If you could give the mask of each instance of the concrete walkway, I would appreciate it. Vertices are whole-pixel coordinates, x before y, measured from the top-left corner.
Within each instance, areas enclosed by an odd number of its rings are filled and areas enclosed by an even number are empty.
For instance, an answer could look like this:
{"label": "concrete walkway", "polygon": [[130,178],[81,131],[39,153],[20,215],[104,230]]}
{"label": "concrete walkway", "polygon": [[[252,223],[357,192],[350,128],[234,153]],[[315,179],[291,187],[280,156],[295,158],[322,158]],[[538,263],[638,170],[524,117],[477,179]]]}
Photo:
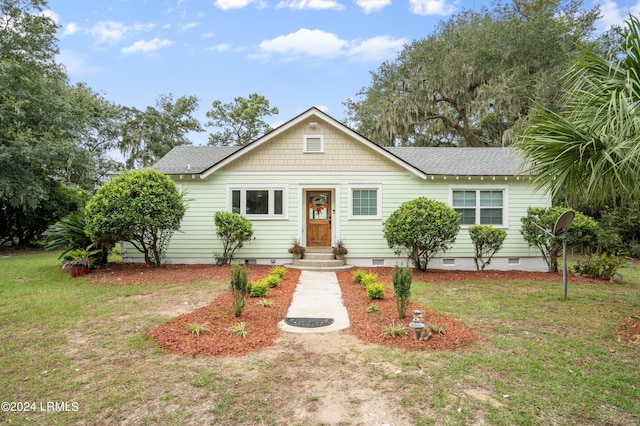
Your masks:
{"label": "concrete walkway", "polygon": [[309,328],[291,326],[282,321],[278,324],[283,331],[294,333],[320,333],[336,331],[348,328],[350,325],[347,311],[343,303],[341,291],[336,274],[332,272],[309,271],[303,270],[293,296],[292,302],[287,312],[287,318],[331,318],[335,321],[329,326]]}

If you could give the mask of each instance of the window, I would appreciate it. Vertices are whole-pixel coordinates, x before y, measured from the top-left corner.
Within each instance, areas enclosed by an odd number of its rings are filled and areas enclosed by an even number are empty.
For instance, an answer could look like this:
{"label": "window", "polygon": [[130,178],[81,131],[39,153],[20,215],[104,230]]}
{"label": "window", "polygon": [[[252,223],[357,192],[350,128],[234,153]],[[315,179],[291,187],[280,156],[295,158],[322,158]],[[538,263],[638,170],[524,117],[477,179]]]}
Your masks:
{"label": "window", "polygon": [[372,187],[350,187],[350,218],[361,219],[377,219],[381,218],[381,188],[378,184]]}
{"label": "window", "polygon": [[324,153],[324,140],[323,135],[304,135],[304,142],[303,153]]}
{"label": "window", "polygon": [[452,191],[452,206],[461,216],[460,222],[462,226],[475,224],[505,226],[505,189],[477,190],[457,189]]}
{"label": "window", "polygon": [[229,192],[231,211],[253,219],[286,218],[284,206],[286,187],[248,187],[244,188],[230,187]]}

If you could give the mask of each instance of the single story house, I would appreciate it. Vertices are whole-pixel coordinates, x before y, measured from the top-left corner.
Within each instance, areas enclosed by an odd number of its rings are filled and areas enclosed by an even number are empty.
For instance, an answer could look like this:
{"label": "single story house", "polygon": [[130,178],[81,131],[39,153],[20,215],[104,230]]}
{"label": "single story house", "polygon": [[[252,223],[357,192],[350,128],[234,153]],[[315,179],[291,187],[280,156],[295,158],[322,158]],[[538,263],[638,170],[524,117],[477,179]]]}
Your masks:
{"label": "single story house", "polygon": [[[239,212],[253,223],[254,238],[235,254],[234,258],[248,263],[269,264],[290,264],[292,257],[287,251],[295,238],[308,248],[332,246],[336,240],[342,240],[348,249],[347,263],[356,266],[392,266],[407,259],[389,248],[382,232],[385,219],[404,202],[422,196],[447,203],[461,213],[461,229],[453,246],[430,261],[428,268],[475,269],[473,247],[466,228],[475,223],[488,224],[506,229],[507,236],[503,247],[494,257],[489,269],[517,269],[546,271],[546,267],[537,248],[529,246],[520,233],[521,221],[529,206],[550,207],[550,192],[536,190],[524,168],[520,154],[512,148],[473,148],[381,147],[318,109],[313,107],[244,147],[178,146],[151,167],[171,177],[179,188],[187,191],[188,207],[179,232],[175,233],[167,250],[167,261],[173,263],[214,263],[214,253],[222,253],[222,245],[217,237],[213,218],[216,210]],[[125,245],[124,259],[131,261],[139,260],[141,254]]]}

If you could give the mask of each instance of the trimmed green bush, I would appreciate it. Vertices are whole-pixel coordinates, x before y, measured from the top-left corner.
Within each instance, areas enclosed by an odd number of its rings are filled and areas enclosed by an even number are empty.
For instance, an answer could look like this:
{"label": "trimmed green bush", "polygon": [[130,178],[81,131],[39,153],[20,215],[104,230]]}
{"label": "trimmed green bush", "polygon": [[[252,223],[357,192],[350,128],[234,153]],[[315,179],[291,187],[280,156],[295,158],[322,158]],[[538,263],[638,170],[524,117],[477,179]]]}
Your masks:
{"label": "trimmed green bush", "polygon": [[384,297],[384,285],[380,283],[376,282],[374,283],[368,284],[366,287],[367,294],[370,299],[383,299]]}
{"label": "trimmed green bush", "polygon": [[367,273],[362,269],[357,269],[357,270],[353,272],[352,277],[353,281],[357,283],[361,283],[362,279]]}
{"label": "trimmed green bush", "polygon": [[253,235],[253,230],[251,222],[239,214],[225,211],[219,211],[215,213],[214,221],[216,228],[216,235],[221,239],[223,246],[223,253],[214,253],[216,263],[220,265],[225,264],[231,264],[235,251],[243,247],[244,243],[252,239]]}
{"label": "trimmed green bush", "polygon": [[250,293],[249,293],[251,297],[265,297],[267,294],[268,286],[267,281],[263,279],[252,283],[250,286]]}
{"label": "trimmed green bush", "polygon": [[274,288],[278,286],[281,280],[278,276],[272,275],[267,276],[264,280],[266,284],[269,288]]}
{"label": "trimmed green bush", "polygon": [[361,277],[360,282],[360,284],[364,286],[366,288],[368,285],[373,284],[378,282],[378,278],[377,274],[373,273],[366,273]]}
{"label": "trimmed green bush", "polygon": [[406,252],[409,258],[420,271],[426,271],[429,260],[439,252],[445,252],[455,240],[460,228],[460,215],[451,207],[441,202],[423,197],[403,203],[383,224],[383,233],[389,247],[399,254]]}
{"label": "trimmed green bush", "polygon": [[278,277],[280,279],[282,279],[284,275],[287,271],[287,268],[283,266],[276,266],[270,269],[270,275]]}
{"label": "trimmed green bush", "polygon": [[486,266],[490,263],[493,256],[502,246],[507,234],[504,229],[496,228],[489,225],[474,225],[469,228],[469,233],[475,249],[474,260],[478,271],[484,270]]}

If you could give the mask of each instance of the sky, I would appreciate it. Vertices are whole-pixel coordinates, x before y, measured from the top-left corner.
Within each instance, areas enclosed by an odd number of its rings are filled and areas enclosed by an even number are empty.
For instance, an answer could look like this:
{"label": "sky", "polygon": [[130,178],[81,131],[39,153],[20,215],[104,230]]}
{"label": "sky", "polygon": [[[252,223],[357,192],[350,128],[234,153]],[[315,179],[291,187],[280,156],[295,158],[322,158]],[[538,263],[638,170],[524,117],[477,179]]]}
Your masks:
{"label": "sky", "polygon": [[[480,10],[482,6],[491,7],[491,0],[155,0],[49,0],[47,13],[59,26],[58,35],[60,52],[58,61],[66,66],[71,83],[83,82],[114,103],[144,110],[163,94],[172,94],[175,99],[182,96],[198,96],[200,105],[196,116],[204,127],[207,120],[205,115],[214,100],[232,104],[235,97],[247,97],[254,92],[265,97],[280,113],[265,120],[274,128],[314,106],[341,121],[347,118],[345,102],[371,83],[370,74],[386,60],[393,61],[404,45],[431,35],[439,22],[464,9]],[[584,0],[585,8],[600,4],[603,17],[597,24],[600,31],[640,11],[640,0]],[[208,134],[218,129],[206,128],[206,133],[191,134],[190,138],[195,145],[206,144]]]}

